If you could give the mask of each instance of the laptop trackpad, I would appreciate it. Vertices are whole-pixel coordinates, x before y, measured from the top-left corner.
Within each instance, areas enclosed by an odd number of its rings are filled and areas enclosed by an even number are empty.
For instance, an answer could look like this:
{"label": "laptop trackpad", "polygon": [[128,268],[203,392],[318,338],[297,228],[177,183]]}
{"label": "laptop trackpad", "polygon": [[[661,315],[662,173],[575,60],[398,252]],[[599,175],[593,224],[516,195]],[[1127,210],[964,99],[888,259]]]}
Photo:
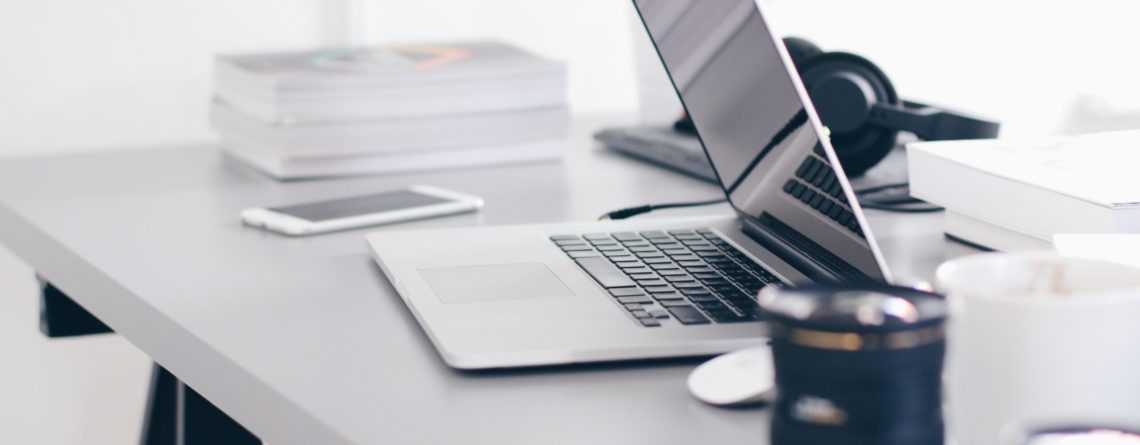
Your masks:
{"label": "laptop trackpad", "polygon": [[519,263],[512,264],[451,267],[420,270],[420,274],[440,300],[446,304],[485,302],[509,300],[573,296],[573,292],[543,263]]}

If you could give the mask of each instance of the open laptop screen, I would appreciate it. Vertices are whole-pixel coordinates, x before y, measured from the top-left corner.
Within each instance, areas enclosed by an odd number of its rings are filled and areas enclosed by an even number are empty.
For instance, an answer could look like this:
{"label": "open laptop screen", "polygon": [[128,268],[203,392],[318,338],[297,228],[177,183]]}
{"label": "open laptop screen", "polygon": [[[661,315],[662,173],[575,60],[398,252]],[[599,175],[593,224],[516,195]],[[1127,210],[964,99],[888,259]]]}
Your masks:
{"label": "open laptop screen", "polygon": [[829,147],[821,142],[818,122],[780,44],[771,32],[754,0],[633,0],[680,97],[689,114],[729,200],[741,218],[749,235],[814,279],[828,281],[885,281],[885,272],[869,232],[863,227],[861,213]]}

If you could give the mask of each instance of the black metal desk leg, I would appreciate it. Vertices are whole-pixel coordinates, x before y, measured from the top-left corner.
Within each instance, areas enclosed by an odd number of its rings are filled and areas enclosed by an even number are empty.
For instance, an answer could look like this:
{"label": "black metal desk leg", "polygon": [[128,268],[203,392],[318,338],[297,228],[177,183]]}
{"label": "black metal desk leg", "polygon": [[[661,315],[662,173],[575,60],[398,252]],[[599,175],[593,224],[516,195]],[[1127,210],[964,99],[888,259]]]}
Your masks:
{"label": "black metal desk leg", "polygon": [[178,403],[177,432],[179,440],[176,445],[207,445],[211,444],[256,445],[261,444],[260,440],[250,432],[182,382],[178,382]]}
{"label": "black metal desk leg", "polygon": [[[241,445],[262,443],[255,436],[227,415],[156,363],[153,367],[147,404],[140,441],[141,445],[197,445],[214,444]],[[111,329],[38,274],[41,292],[41,304],[40,325],[42,333],[49,337],[69,337],[113,332]]]}
{"label": "black metal desk leg", "polygon": [[42,333],[49,338],[71,337],[107,333],[113,332],[109,327],[45,279],[37,274],[36,278],[39,283],[41,308],[40,317],[40,328]]}
{"label": "black metal desk leg", "polygon": [[172,445],[176,444],[177,389],[178,383],[174,376],[156,363],[152,367],[152,373],[146,409],[144,414],[142,435],[140,443],[144,445]]}
{"label": "black metal desk leg", "polygon": [[199,445],[214,444],[251,445],[262,444],[259,439],[188,386],[178,380],[158,364],[154,364],[147,409],[144,420],[141,445]]}

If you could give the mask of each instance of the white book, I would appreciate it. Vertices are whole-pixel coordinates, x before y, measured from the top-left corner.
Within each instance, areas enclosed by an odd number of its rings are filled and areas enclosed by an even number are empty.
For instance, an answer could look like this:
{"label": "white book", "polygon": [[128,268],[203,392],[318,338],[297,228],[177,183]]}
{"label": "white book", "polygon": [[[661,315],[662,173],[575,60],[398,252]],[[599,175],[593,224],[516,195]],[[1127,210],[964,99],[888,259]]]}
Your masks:
{"label": "white book", "polygon": [[316,123],[276,124],[266,123],[238,111],[217,100],[211,104],[210,117],[211,125],[225,138],[241,139],[249,144],[287,159],[310,159],[388,153],[403,153],[522,143],[530,141],[566,138],[569,126],[569,113],[565,106],[500,112],[468,114],[433,117]]}
{"label": "white book", "polygon": [[1130,131],[1020,141],[1000,140],[924,142],[907,144],[911,195],[949,209],[947,230],[972,233],[978,230],[960,229],[971,224],[961,221],[975,221],[990,226],[1011,231],[1047,243],[1055,233],[1135,233],[1140,231],[1140,132]]}
{"label": "white book", "polygon": [[535,56],[515,47],[495,42],[471,42],[435,45],[407,45],[360,48],[336,48],[312,51],[218,56],[215,61],[215,93],[236,108],[267,122],[281,122],[368,119],[453,114],[560,106],[565,104],[566,64]]}
{"label": "white book", "polygon": [[228,154],[277,179],[300,179],[446,169],[557,160],[561,158],[567,143],[565,139],[560,139],[459,149],[335,158],[299,160],[284,158],[274,153],[235,138],[223,138],[222,143]]}
{"label": "white book", "polygon": [[945,216],[945,232],[948,236],[978,247],[996,251],[1009,252],[1042,250],[1050,248],[1050,241],[1009,228],[983,220],[962,214],[953,210],[947,210]]}

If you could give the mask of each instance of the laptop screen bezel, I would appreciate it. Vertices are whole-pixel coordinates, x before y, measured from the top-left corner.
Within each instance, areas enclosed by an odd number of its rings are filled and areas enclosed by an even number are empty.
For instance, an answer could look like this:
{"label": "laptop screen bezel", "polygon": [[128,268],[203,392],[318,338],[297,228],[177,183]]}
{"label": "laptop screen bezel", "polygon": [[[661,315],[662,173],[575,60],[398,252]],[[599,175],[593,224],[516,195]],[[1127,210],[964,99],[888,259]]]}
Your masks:
{"label": "laptop screen bezel", "polygon": [[[783,68],[783,73],[788,77],[803,108],[807,115],[808,122],[833,170],[868,246],[881,275],[884,281],[890,284],[893,280],[877,241],[869,227],[868,222],[845,172],[825,129],[785,46],[765,16],[762,6],[756,0],[739,0],[752,1],[755,11],[779,57]],[[707,161],[709,162],[727,201],[744,227],[744,232],[759,243],[769,248],[776,254],[809,276],[818,277],[825,272],[821,270],[803,270],[804,268],[815,269],[812,265],[787,257],[791,252],[783,252],[768,239],[758,239],[759,224],[756,218],[739,208],[731,198],[731,192],[714,163],[709,147],[700,137],[701,131],[696,120],[692,121]],[[685,105],[685,100],[662,54],[637,1],[631,0],[631,2],[678,99],[687,112],[689,108]]]}

